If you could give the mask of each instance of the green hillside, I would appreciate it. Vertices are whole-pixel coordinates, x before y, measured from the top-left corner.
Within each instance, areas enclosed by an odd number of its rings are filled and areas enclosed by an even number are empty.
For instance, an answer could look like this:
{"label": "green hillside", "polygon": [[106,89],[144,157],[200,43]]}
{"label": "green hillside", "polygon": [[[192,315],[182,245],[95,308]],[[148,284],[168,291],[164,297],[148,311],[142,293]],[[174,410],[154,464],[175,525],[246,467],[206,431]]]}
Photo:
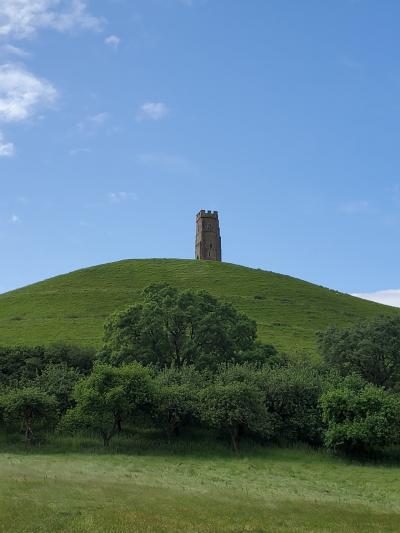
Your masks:
{"label": "green hillside", "polygon": [[399,312],[398,310],[352,297],[287,276],[225,263],[185,260],[159,259],[127,260],[80,270],[0,295],[0,344],[26,344],[30,345],[60,341],[99,346],[101,339],[104,320],[113,311],[136,301],[144,287],[155,282],[166,282],[181,288],[205,289],[230,303],[257,321],[260,339],[274,344],[283,350],[302,350],[315,351],[315,333],[331,324],[345,325],[366,317]]}

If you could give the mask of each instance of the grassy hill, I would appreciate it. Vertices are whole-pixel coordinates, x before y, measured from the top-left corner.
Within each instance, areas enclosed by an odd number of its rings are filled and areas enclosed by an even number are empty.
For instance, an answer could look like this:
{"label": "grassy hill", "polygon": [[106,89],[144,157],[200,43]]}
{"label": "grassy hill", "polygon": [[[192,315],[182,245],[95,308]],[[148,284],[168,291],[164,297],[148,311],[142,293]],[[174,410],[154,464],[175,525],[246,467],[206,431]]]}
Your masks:
{"label": "grassy hill", "polygon": [[166,282],[181,288],[205,289],[230,303],[257,321],[260,339],[274,344],[284,350],[305,350],[315,352],[315,333],[331,324],[346,325],[361,319],[378,315],[398,313],[397,309],[365,301],[287,276],[225,263],[185,260],[161,259],[143,260],[127,260],[80,270],[53,278],[0,296],[0,344],[24,344],[31,345],[61,341],[98,346],[101,342],[103,323],[110,313],[138,300],[142,289],[151,283]]}

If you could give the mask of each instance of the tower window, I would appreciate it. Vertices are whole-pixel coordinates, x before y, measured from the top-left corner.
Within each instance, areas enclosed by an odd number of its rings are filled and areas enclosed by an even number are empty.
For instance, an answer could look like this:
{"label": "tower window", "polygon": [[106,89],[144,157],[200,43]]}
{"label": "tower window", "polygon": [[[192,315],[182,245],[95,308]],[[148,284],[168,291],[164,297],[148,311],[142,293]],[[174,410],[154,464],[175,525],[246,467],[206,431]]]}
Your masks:
{"label": "tower window", "polygon": [[210,249],[212,249],[212,243],[210,243]]}

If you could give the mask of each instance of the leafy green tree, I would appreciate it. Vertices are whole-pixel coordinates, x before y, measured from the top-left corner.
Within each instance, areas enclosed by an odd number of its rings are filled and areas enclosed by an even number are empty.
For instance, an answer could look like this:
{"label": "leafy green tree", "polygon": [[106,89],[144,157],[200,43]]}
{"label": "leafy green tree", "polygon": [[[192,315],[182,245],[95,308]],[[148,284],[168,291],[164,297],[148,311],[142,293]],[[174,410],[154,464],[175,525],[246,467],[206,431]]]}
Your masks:
{"label": "leafy green tree", "polygon": [[370,384],[360,385],[360,381],[346,379],[340,387],[329,390],[320,399],[324,421],[327,425],[325,436],[325,443],[328,448],[350,452],[370,451],[391,444],[400,443],[400,397],[381,388]]}
{"label": "leafy green tree", "polygon": [[104,349],[101,356],[103,360],[118,365],[136,360],[146,364],[155,364],[161,367],[182,367],[186,365],[194,365],[198,368],[213,368],[220,362],[244,360],[248,351],[250,357],[266,358],[268,350],[263,352],[256,342],[256,323],[234,309],[231,305],[220,302],[205,291],[179,290],[164,284],[149,286],[143,293],[143,302],[133,305],[122,311],[113,314],[105,324]]}
{"label": "leafy green tree", "polygon": [[64,364],[71,368],[75,368],[84,374],[89,372],[92,367],[95,354],[94,350],[90,348],[84,348],[60,343],[47,346],[6,346],[0,347],[0,384],[17,388],[27,386],[30,382],[38,377],[49,364]]}
{"label": "leafy green tree", "polygon": [[327,379],[318,368],[314,367],[309,363],[301,363],[270,369],[264,368],[257,380],[258,385],[263,391],[267,408],[274,418],[274,425],[275,429],[274,436],[277,440],[291,442],[302,441],[313,445],[322,443],[324,427],[319,399],[325,388]]}
{"label": "leafy green tree", "polygon": [[273,423],[272,418],[265,405],[262,394],[254,387],[246,383],[237,382],[233,382],[226,385],[217,383],[210,386],[201,391],[199,395],[199,414],[204,423],[222,432],[227,432],[230,437],[233,449],[238,453],[240,436],[245,432],[266,438],[272,435],[273,431]]}
{"label": "leafy green tree", "polygon": [[200,371],[191,366],[185,366],[181,368],[172,367],[164,369],[156,373],[154,380],[155,390],[156,390],[152,412],[152,417],[157,426],[163,429],[170,441],[172,435],[178,436],[184,426],[198,422],[196,405],[197,407],[198,392],[212,381],[211,377],[207,371]]}
{"label": "leafy green tree", "polygon": [[105,446],[109,445],[111,438],[122,429],[122,423],[133,418],[140,411],[151,406],[154,394],[150,371],[139,364],[136,363],[120,367],[114,367],[104,364],[97,364],[90,375],[77,383],[74,391],[75,407],[69,410],[63,423],[64,427],[80,428],[84,427],[101,434]]}
{"label": "leafy green tree", "polygon": [[392,316],[390,317],[379,317],[373,320],[361,322],[354,326],[344,329],[332,327],[319,335],[319,345],[320,351],[328,365],[338,368],[343,376],[355,372],[360,374],[364,379],[373,384],[400,391],[400,316]]}
{"label": "leafy green tree", "polygon": [[33,384],[48,394],[56,398],[59,410],[61,414],[64,414],[69,408],[73,406],[73,401],[72,394],[75,386],[79,380],[83,377],[78,369],[70,367],[65,363],[57,364],[51,363],[45,367],[41,374],[35,379]]}
{"label": "leafy green tree", "polygon": [[274,421],[274,431],[273,438],[278,441],[291,442],[301,441],[316,445],[322,443],[324,427],[319,399],[331,382],[336,383],[341,380],[340,376],[322,371],[319,366],[315,366],[309,362],[302,362],[298,363],[289,363],[285,366],[270,366],[269,364],[262,366],[250,364],[221,365],[214,377],[214,382],[225,385],[237,382],[244,383],[259,391],[262,395],[264,404]]}
{"label": "leafy green tree", "polygon": [[4,393],[0,399],[1,410],[6,424],[13,426],[18,424],[22,429],[27,443],[31,443],[35,435],[34,430],[40,427],[50,428],[55,421],[57,416],[57,404],[56,399],[37,388],[33,387],[28,387],[17,390],[10,390]]}
{"label": "leafy green tree", "polygon": [[69,367],[78,369],[83,374],[87,374],[92,370],[96,355],[96,351],[91,347],[80,346],[61,342],[57,342],[49,345],[44,348],[44,364],[64,364]]}
{"label": "leafy green tree", "polygon": [[194,390],[187,385],[164,385],[158,387],[154,398],[153,419],[160,428],[164,429],[169,441],[173,435],[178,435],[185,422],[191,418],[194,414],[196,406],[196,395]]}
{"label": "leafy green tree", "polygon": [[6,386],[13,386],[17,387],[17,385],[34,379],[40,372],[44,365],[43,361],[45,358],[45,351],[44,347],[2,346],[0,349],[0,383]]}
{"label": "leafy green tree", "polygon": [[233,362],[239,364],[250,364],[260,366],[267,364],[270,366],[278,366],[284,362],[282,356],[273,345],[261,343],[260,341],[256,341],[252,347],[237,353],[233,361],[228,361],[231,363]]}

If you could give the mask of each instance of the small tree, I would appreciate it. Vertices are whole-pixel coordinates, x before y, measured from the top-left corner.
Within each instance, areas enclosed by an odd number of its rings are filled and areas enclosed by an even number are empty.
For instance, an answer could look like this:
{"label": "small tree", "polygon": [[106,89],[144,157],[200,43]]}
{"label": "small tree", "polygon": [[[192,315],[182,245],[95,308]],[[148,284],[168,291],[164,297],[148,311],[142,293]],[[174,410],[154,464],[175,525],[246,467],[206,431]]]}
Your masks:
{"label": "small tree", "polygon": [[354,387],[351,380],[345,380],[341,386],[325,393],[320,400],[323,413],[323,418],[327,426],[325,437],[325,444],[330,448],[347,452],[368,451],[399,442],[400,430],[400,398],[396,395],[390,393],[381,388],[368,384],[361,386],[359,380],[354,380]]}
{"label": "small tree", "polygon": [[321,444],[323,439],[323,425],[321,408],[319,404],[320,397],[324,390],[324,377],[320,370],[307,363],[301,363],[273,369],[265,368],[259,375],[257,380],[258,386],[263,390],[267,408],[274,418],[275,434],[275,439],[291,442],[300,441],[315,445]]}
{"label": "small tree", "polygon": [[19,424],[23,431],[26,443],[31,443],[35,435],[34,431],[40,426],[50,428],[55,421],[57,414],[57,404],[56,399],[37,388],[33,387],[28,387],[20,390],[10,390],[3,395],[0,400],[4,419],[6,423],[12,425]]}
{"label": "small tree", "polygon": [[188,385],[162,385],[157,391],[154,399],[153,418],[158,425],[164,430],[169,441],[173,434],[178,435],[186,420],[194,413],[195,407],[195,393]]}
{"label": "small tree", "polygon": [[83,376],[77,369],[69,367],[64,363],[59,364],[49,364],[35,380],[33,384],[48,394],[56,398],[60,413],[63,414],[73,405],[73,400],[72,395],[74,388],[77,383]]}
{"label": "small tree", "polygon": [[234,382],[224,385],[216,383],[201,391],[199,399],[199,408],[200,416],[207,425],[229,434],[233,449],[238,453],[240,436],[244,432],[252,433],[258,436],[269,437],[272,433],[273,429],[271,416],[268,412],[263,401],[263,396],[257,389],[246,383],[240,382]]}
{"label": "small tree", "polygon": [[103,439],[104,446],[108,446],[112,437],[121,430],[123,421],[132,418],[139,410],[151,405],[153,394],[152,382],[149,370],[137,363],[116,368],[105,364],[99,364],[95,366],[92,373],[77,384],[74,391],[75,407],[67,412],[64,425],[75,428],[84,427],[100,433]]}
{"label": "small tree", "polygon": [[378,386],[382,386],[396,390],[400,390],[400,316],[383,316],[370,321],[364,321],[354,326],[344,329],[332,327],[319,335],[319,346],[322,356],[329,365],[338,368],[344,376],[354,373],[359,373],[365,380]]}

